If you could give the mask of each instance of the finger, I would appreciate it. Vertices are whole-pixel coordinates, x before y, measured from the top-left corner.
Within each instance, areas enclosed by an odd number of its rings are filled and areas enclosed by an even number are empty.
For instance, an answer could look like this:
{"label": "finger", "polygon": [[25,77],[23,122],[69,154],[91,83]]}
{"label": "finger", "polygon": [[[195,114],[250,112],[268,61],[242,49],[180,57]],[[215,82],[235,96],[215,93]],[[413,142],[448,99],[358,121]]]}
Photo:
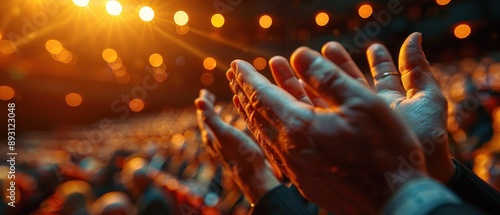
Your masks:
{"label": "finger", "polygon": [[[220,155],[219,150],[221,147],[210,128],[209,127],[204,121],[204,110],[201,109],[197,107],[199,107],[199,103],[202,102],[211,103],[208,101],[204,101],[204,99],[203,98],[199,98],[195,100],[195,105],[197,108],[196,113],[197,111],[197,117],[203,143],[208,147],[212,150],[211,151],[212,155],[216,157]],[[216,115],[215,112],[213,113],[208,113]],[[206,109],[205,112],[207,111]]]}
{"label": "finger", "polygon": [[406,93],[402,85],[400,75],[394,64],[393,60],[389,52],[383,45],[379,44],[372,44],[367,50],[367,56],[370,68],[371,74],[374,80],[375,87],[377,92],[391,91],[401,95],[402,96]]}
{"label": "finger", "polygon": [[196,104],[197,108],[203,112],[204,121],[213,133],[216,138],[221,145],[222,146],[220,150],[225,152],[222,153],[227,156],[227,153],[232,154],[237,151],[240,144],[243,144],[252,148],[252,144],[254,149],[258,149],[252,140],[247,136],[240,131],[233,127],[227,124],[215,113],[214,109],[213,104],[203,99],[197,99]]}
{"label": "finger", "polygon": [[[233,102],[239,113],[243,119],[248,123],[248,128],[252,133],[259,144],[266,153],[271,161],[273,162],[280,168],[284,171],[284,167],[283,158],[279,152],[277,145],[270,143],[273,143],[272,137],[268,137],[274,133],[270,132],[266,132],[261,130],[260,126],[254,125],[246,114],[246,109],[242,106],[238,96],[235,95],[233,98]],[[267,123],[262,116],[258,116],[262,123]]]}
{"label": "finger", "polygon": [[347,99],[356,98],[370,98],[371,92],[366,87],[348,75],[339,67],[325,58],[317,52],[305,47],[301,47],[292,54],[291,61],[292,66],[299,77],[305,81],[311,88],[318,95],[331,105],[342,105]]}
{"label": "finger", "polygon": [[[259,112],[270,124],[278,128],[285,126],[288,128],[296,129],[300,129],[308,124],[313,119],[312,116],[313,115],[311,107],[299,101],[287,92],[272,83],[248,63],[240,60],[236,60],[231,64],[235,77],[230,82],[234,83],[236,82],[243,91],[246,99],[247,97],[249,103],[245,104],[246,101],[241,101],[244,108],[250,110]],[[252,113],[247,113],[252,120]]]}
{"label": "finger", "polygon": [[293,96],[298,100],[308,104],[313,105],[302,86],[299,82],[297,78],[294,74],[287,60],[281,56],[277,56],[270,59],[269,63],[272,74],[274,79],[279,86]]}
{"label": "finger", "polygon": [[216,100],[216,96],[212,93],[209,91],[205,89],[201,89],[203,90],[200,90],[200,93],[199,98],[201,98],[207,101],[212,103],[213,104],[214,104]]}
{"label": "finger", "polygon": [[438,85],[433,76],[430,69],[430,66],[426,58],[421,46],[421,33],[413,33],[406,39],[401,48],[399,58],[399,69],[402,75],[402,79],[403,85],[407,92],[407,96],[411,97],[419,92],[424,90],[436,93],[441,94]]}
{"label": "finger", "polygon": [[363,84],[367,87],[370,87],[365,77],[359,68],[353,60],[349,54],[341,44],[337,42],[327,42],[322,48],[322,54],[328,59],[338,66],[349,75]]}
{"label": "finger", "polygon": [[318,97],[302,79],[299,79],[299,83],[301,84],[305,91],[307,95],[310,99],[315,107],[328,108],[329,106],[322,98]]}

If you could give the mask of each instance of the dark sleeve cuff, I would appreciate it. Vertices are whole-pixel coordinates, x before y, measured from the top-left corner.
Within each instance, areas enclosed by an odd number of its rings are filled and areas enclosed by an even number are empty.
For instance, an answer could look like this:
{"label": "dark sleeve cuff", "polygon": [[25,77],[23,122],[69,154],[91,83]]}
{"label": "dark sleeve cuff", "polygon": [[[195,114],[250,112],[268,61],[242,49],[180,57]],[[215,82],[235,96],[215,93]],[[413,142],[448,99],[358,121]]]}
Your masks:
{"label": "dark sleeve cuff", "polygon": [[454,177],[447,183],[448,188],[452,190],[465,202],[481,210],[490,214],[497,214],[500,210],[500,193],[494,188],[489,185],[461,163],[454,159],[452,159],[456,169]]}
{"label": "dark sleeve cuff", "polygon": [[281,185],[268,192],[258,201],[253,209],[249,214],[258,215],[262,214],[277,215],[306,215],[308,214],[306,205],[301,202],[301,196],[295,192],[291,192],[285,185]]}

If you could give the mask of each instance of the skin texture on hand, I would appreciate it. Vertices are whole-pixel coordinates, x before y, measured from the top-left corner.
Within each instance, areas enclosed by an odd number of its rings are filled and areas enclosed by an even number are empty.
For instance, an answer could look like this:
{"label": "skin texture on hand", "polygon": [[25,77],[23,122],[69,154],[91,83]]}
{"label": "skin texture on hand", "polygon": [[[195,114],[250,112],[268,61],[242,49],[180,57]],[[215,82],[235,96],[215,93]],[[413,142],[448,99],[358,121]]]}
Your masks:
{"label": "skin texture on hand", "polygon": [[[399,71],[396,67],[390,54],[382,44],[372,44],[367,51],[367,57],[370,65],[372,78],[388,72],[401,72],[401,76],[391,75],[374,80],[376,93],[383,98],[393,111],[405,121],[416,134],[422,145],[427,161],[427,169],[430,176],[442,182],[447,182],[454,174],[454,169],[448,147],[448,139],[446,131],[447,102],[432,74],[421,47],[421,33],[413,33],[406,39],[401,48],[399,59]],[[273,76],[278,85],[293,95],[299,100],[309,104],[311,100],[316,107],[325,107],[324,101],[312,93],[309,86],[305,85],[303,81],[296,78],[286,60],[280,56],[270,59],[270,65]],[[345,49],[337,42],[330,42],[323,45],[322,52],[323,56],[339,67],[349,75],[368,88],[370,88],[368,83],[363,74]],[[302,95],[305,89],[307,96]]]}
{"label": "skin texture on hand", "polygon": [[266,165],[264,156],[258,145],[249,137],[241,131],[226,123],[218,116],[214,110],[215,96],[207,90],[201,90],[199,98],[194,101],[197,108],[197,117],[203,141],[211,155],[219,159],[224,169],[230,173],[233,179],[245,196],[251,203],[255,203],[259,199],[266,193],[280,184],[274,175],[272,169]]}
{"label": "skin texture on hand", "polygon": [[[287,91],[271,83],[248,63],[238,60],[233,62],[227,74],[234,95],[233,100],[240,114],[246,121],[249,128],[263,148],[275,156],[292,181],[308,199],[329,210],[341,214],[356,214],[377,213],[394,190],[390,189],[385,177],[386,173],[398,174],[400,161],[398,157],[408,157],[412,154],[420,158],[420,162],[413,166],[413,170],[404,179],[411,180],[425,175],[425,161],[418,141],[414,135],[388,107],[381,98],[375,95],[362,84],[352,78],[339,67],[316,52],[307,48],[300,48],[293,54],[291,63],[295,71],[310,88],[303,90],[294,91],[298,86],[293,79],[281,78],[285,81],[277,83],[284,88],[293,88]],[[273,64],[272,69],[282,67],[288,69],[285,62],[279,65]],[[315,95],[312,99],[304,99],[304,93]],[[312,105],[319,101],[323,102],[323,108]]]}

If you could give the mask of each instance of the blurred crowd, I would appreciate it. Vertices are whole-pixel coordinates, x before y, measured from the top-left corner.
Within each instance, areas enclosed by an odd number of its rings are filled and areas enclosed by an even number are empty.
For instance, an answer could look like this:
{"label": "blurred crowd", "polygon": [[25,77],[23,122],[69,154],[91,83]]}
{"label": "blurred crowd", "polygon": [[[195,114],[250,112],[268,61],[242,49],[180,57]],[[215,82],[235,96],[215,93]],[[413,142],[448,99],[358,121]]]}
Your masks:
{"label": "blurred crowd", "polygon": [[475,172],[479,176],[500,191],[500,72],[500,60],[496,56],[479,59],[469,58],[456,62],[433,64],[432,69],[434,75],[439,83],[444,94],[448,101],[448,130],[450,137],[451,150],[455,157]]}
{"label": "blurred crowd", "polygon": [[[223,171],[218,161],[210,156],[204,144],[197,123],[194,106],[181,109],[167,109],[160,113],[120,120],[110,121],[111,126],[104,129],[98,124],[80,128],[62,129],[46,133],[31,133],[22,139],[22,148],[18,148],[18,158],[16,166],[16,208],[7,206],[6,190],[9,185],[6,177],[9,169],[6,163],[0,166],[1,194],[3,200],[0,206],[0,214],[33,214],[37,215],[54,214],[235,214],[247,214],[251,206],[245,199],[242,193],[227,173]],[[500,60],[491,58],[467,59],[457,62],[432,64],[432,70],[448,100],[448,128],[453,155],[498,190],[500,190]],[[232,104],[222,103],[215,107],[223,120],[241,130],[245,129],[246,124],[238,115],[236,110]]]}

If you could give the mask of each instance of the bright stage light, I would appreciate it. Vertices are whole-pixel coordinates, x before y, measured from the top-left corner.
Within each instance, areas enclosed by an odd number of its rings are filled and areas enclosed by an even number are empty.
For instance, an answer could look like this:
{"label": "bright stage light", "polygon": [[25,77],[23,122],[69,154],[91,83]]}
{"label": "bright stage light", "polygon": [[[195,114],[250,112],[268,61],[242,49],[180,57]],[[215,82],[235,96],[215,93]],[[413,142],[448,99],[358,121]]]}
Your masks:
{"label": "bright stage light", "polygon": [[65,100],[66,104],[71,107],[76,107],[81,105],[82,101],[83,100],[81,95],[77,93],[70,93],[66,95]]}
{"label": "bright stage light", "polygon": [[368,4],[363,4],[360,8],[359,6],[358,13],[361,18],[365,18],[365,19],[371,16],[373,12],[373,8]]}
{"label": "bright stage light", "polygon": [[152,66],[154,67],[158,67],[162,65],[163,63],[163,57],[159,54],[155,53],[151,55],[150,56],[149,61]]}
{"label": "bright stage light", "polygon": [[129,106],[130,110],[132,110],[134,112],[139,112],[143,110],[145,105],[143,101],[139,99],[134,99],[129,102]]}
{"label": "bright stage light", "polygon": [[15,93],[14,89],[8,86],[0,86],[0,100],[8,100],[12,99],[15,95]]}
{"label": "bright stage light", "polygon": [[315,19],[318,26],[326,26],[324,25],[328,24],[329,20],[329,15],[327,13],[321,12],[316,15],[316,19]]}
{"label": "bright stage light", "polygon": [[122,11],[122,5],[117,1],[112,0],[108,1],[106,5],[106,9],[108,13],[115,16],[119,15]]}
{"label": "bright stage light", "polygon": [[457,26],[456,26],[454,30],[454,33],[457,38],[462,39],[466,38],[467,37],[471,34],[471,27],[469,25],[465,24],[461,24]]}
{"label": "bright stage light", "polygon": [[225,19],[223,15],[219,14],[214,14],[211,19],[211,22],[214,27],[219,28],[223,26],[225,22]]}
{"label": "bright stage light", "polygon": [[105,61],[109,63],[111,63],[117,60],[118,56],[116,51],[112,49],[108,49],[110,48],[106,49],[102,52],[102,56]]}
{"label": "bright stage light", "polygon": [[177,25],[182,26],[186,25],[188,23],[189,19],[189,17],[187,13],[183,11],[177,11],[174,15],[174,20]]}
{"label": "bright stage light", "polygon": [[212,70],[216,68],[217,64],[216,60],[215,59],[211,57],[207,57],[203,62],[204,68],[208,70]]}
{"label": "bright stage light", "polygon": [[271,17],[268,15],[264,15],[260,17],[259,22],[260,26],[265,29],[269,28],[270,27],[271,27],[273,21]]}
{"label": "bright stage light", "polygon": [[149,6],[145,6],[141,8],[139,12],[139,15],[142,20],[148,22],[154,19],[155,14],[154,10],[150,7]]}
{"label": "bright stage light", "polygon": [[90,0],[73,0],[73,3],[76,5],[80,7],[84,7],[88,6]]}
{"label": "bright stage light", "polygon": [[61,53],[63,51],[63,47],[61,43],[59,41],[55,40],[48,40],[45,46],[48,52],[55,55]]}

